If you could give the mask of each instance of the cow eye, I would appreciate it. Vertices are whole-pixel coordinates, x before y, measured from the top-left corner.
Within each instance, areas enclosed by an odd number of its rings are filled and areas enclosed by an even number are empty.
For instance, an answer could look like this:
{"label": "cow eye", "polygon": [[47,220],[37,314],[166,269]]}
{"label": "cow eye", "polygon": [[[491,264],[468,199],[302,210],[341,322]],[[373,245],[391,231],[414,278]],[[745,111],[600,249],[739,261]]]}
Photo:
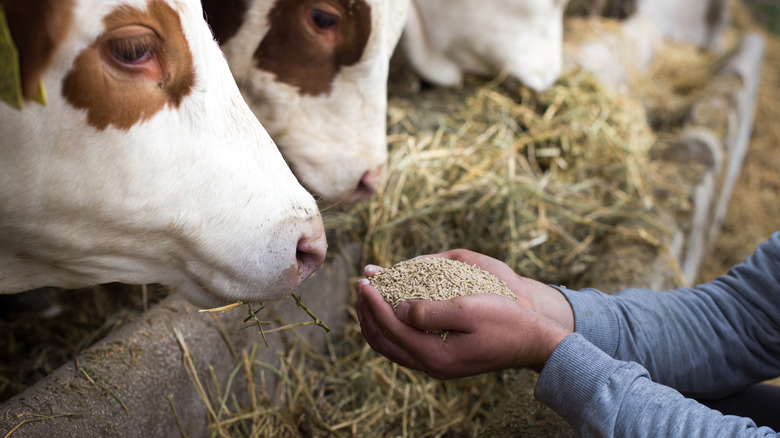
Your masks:
{"label": "cow eye", "polygon": [[122,64],[135,65],[141,64],[147,61],[151,58],[153,53],[154,41],[148,37],[133,37],[129,38],[120,38],[109,41],[108,45],[110,53],[115,60]]}
{"label": "cow eye", "polygon": [[324,30],[331,29],[337,26],[339,22],[339,17],[332,13],[317,8],[313,8],[310,12],[310,17],[315,26],[320,29]]}

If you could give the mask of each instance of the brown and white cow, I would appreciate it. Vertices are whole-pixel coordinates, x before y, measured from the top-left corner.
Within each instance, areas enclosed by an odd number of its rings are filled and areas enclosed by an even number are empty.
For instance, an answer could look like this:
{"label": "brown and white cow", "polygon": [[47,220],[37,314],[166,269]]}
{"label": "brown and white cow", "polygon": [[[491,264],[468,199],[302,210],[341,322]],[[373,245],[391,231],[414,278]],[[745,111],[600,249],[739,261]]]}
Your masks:
{"label": "brown and white cow", "polygon": [[367,198],[384,175],[387,157],[386,131],[387,83],[390,58],[402,31],[409,0],[203,0],[206,17],[226,56],[244,97],[277,144],[294,173],[305,187],[328,200],[349,202]]}
{"label": "brown and white cow", "polygon": [[[239,300],[258,301],[282,298],[315,270],[323,260],[326,248],[322,222],[314,198],[298,183],[273,142],[243,100],[227,64],[205,21],[199,0],[1,0],[11,34],[20,54],[22,110],[0,101],[0,293],[12,293],[43,286],[77,287],[106,282],[161,283],[176,287],[191,301],[203,307]],[[33,102],[42,82],[49,97],[46,106]]]}
{"label": "brown and white cow", "polygon": [[563,13],[568,0],[412,0],[407,23],[401,41],[401,46],[411,66],[423,79],[440,86],[458,86],[466,73],[489,77],[495,77],[504,73],[534,90],[543,90],[551,86],[558,78],[562,71]]}

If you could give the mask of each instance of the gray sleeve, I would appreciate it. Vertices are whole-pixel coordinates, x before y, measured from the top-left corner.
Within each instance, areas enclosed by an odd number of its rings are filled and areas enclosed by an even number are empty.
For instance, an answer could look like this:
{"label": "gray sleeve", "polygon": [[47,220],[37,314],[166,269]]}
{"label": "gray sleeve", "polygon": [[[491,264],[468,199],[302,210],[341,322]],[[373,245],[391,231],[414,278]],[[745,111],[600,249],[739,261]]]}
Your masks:
{"label": "gray sleeve", "polygon": [[709,437],[718,436],[741,437],[754,437],[777,436],[775,432],[765,427],[757,427],[751,419],[724,415],[683,396],[672,388],[652,382],[646,369],[637,363],[620,361],[612,358],[589,342],[580,334],[574,333],[567,337],[555,350],[540,374],[535,391],[536,398],[550,407],[570,423],[582,436],[589,437],[625,436],[638,437],[661,436]]}
{"label": "gray sleeve", "polygon": [[674,388],[687,395],[702,398],[722,396],[741,388],[780,375],[780,233],[774,233],[768,241],[761,244],[747,260],[712,282],[694,287],[661,292],[639,289],[630,289],[611,296],[592,289],[577,291],[561,289],[574,309],[576,331],[611,357],[624,361],[637,362],[647,369],[652,380]]}

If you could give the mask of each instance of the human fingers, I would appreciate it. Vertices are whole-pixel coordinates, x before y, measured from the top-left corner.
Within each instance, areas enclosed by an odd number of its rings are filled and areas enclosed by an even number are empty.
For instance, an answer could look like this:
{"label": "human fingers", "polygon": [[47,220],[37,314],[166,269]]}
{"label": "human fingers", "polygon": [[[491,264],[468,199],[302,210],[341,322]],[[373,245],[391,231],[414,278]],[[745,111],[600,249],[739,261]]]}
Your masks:
{"label": "human fingers", "polygon": [[425,370],[425,365],[430,362],[431,353],[439,348],[442,340],[439,334],[422,331],[400,320],[392,308],[376,290],[365,281],[361,280],[358,284],[359,293],[362,301],[364,324],[368,331],[364,336],[371,336],[371,347],[397,363],[416,369]]}
{"label": "human fingers", "polygon": [[367,280],[361,278],[358,282],[358,291],[359,295],[356,309],[361,327],[362,334],[371,348],[399,365],[414,369],[422,370],[422,366],[415,357],[391,339],[392,335],[404,324],[395,317],[392,307],[382,299],[380,295],[370,284]]}
{"label": "human fingers", "polygon": [[376,274],[384,270],[384,268],[376,265],[370,264],[369,264],[364,267],[364,274],[367,278],[371,278],[372,277]]}
{"label": "human fingers", "polygon": [[505,297],[492,294],[475,294],[438,302],[424,301],[412,301],[400,304],[396,312],[400,319],[421,330],[431,330],[448,329],[446,340],[427,345],[425,351],[414,351],[414,355],[424,368],[425,372],[435,378],[444,379],[461,377],[508,368],[538,367],[546,361],[549,354],[545,355],[550,343],[547,333],[558,328],[558,324],[524,307]]}
{"label": "human fingers", "polygon": [[468,264],[475,265],[488,272],[505,282],[518,298],[518,303],[527,308],[554,320],[570,330],[574,329],[573,311],[568,301],[561,292],[545,284],[530,278],[524,277],[516,273],[507,265],[501,261],[485,255],[464,249],[457,249],[430,256],[442,257],[463,262]]}
{"label": "human fingers", "polygon": [[503,311],[507,306],[516,305],[510,298],[488,293],[480,293],[440,301],[416,300],[399,303],[395,313],[400,320],[417,329],[425,331],[454,331],[468,333],[476,331],[485,319],[485,314],[493,314]]}

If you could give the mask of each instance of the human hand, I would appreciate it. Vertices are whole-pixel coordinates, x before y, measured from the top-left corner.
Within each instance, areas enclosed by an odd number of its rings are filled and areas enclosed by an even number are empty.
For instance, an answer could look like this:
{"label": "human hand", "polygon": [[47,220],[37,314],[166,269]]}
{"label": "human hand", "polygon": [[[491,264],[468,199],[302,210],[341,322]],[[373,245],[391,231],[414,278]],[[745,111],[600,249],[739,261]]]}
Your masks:
{"label": "human hand", "polygon": [[[359,294],[357,311],[364,337],[372,348],[400,365],[419,370],[437,379],[449,379],[509,368],[530,368],[540,372],[555,347],[571,332],[559,324],[505,297],[492,294],[475,294],[444,301],[415,300],[399,304],[396,313],[366,278],[358,281]],[[445,330],[449,332],[445,340],[438,334],[426,331]],[[367,266],[366,275],[370,277],[380,268]]]}
{"label": "human hand", "polygon": [[[461,249],[456,249],[437,254],[427,255],[420,257],[439,257],[463,262],[467,264],[476,266],[488,272],[506,283],[510,290],[514,292],[518,299],[518,303],[531,310],[557,322],[570,331],[574,331],[574,316],[572,308],[565,296],[555,289],[541,282],[517,275],[506,263],[494,258],[472,251]],[[365,275],[370,276],[375,272],[375,268],[371,268]]]}

